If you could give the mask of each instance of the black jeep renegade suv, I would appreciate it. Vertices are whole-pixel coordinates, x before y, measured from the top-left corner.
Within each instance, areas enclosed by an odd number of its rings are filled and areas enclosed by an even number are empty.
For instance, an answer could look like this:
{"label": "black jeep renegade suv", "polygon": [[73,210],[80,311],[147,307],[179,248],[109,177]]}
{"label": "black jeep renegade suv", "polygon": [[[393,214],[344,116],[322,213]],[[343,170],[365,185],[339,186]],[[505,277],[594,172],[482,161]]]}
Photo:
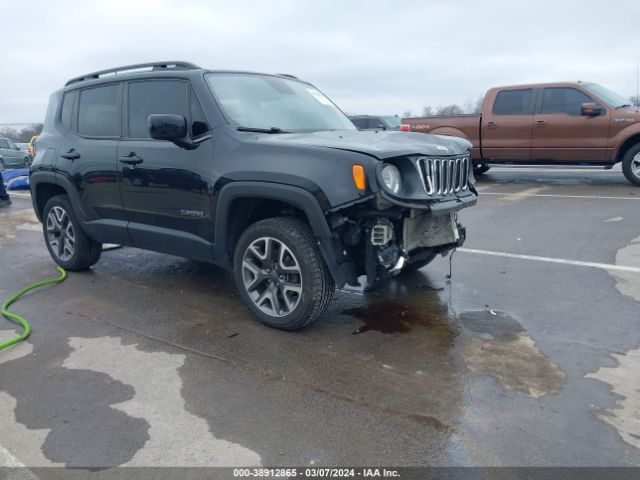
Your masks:
{"label": "black jeep renegade suv", "polygon": [[463,243],[466,231],[457,223],[456,211],[476,203],[469,152],[471,144],[463,139],[414,133],[357,130],[341,110],[313,86],[292,76],[206,70],[185,62],[159,62],[95,72],[71,80],[51,97],[30,178],[34,209],[43,226],[45,242],[55,262],[69,270],[86,269],[98,261],[103,243],[117,243],[215,263],[233,269],[239,293],[254,314],[271,327],[293,330],[308,325],[324,312],[336,286],[357,285],[359,276],[366,275],[369,284],[418,268]]}

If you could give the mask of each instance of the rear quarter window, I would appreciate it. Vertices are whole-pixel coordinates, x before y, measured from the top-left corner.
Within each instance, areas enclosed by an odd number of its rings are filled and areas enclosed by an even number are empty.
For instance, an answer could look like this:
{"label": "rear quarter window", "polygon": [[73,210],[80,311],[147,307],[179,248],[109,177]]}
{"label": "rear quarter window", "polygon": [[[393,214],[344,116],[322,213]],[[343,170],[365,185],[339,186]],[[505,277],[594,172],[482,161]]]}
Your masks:
{"label": "rear quarter window", "polygon": [[60,116],[60,122],[65,128],[70,129],[72,128],[72,124],[74,104],[75,100],[77,96],[77,91],[73,91],[65,93],[62,104]]}

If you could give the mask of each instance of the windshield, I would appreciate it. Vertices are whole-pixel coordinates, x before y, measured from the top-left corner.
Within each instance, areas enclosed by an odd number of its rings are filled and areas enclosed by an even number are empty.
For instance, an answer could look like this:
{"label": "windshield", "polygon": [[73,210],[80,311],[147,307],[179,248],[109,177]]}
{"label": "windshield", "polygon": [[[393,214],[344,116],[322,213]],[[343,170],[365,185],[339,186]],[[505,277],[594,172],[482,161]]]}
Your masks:
{"label": "windshield", "polygon": [[207,81],[225,115],[240,127],[275,131],[294,132],[310,132],[328,130],[357,130],[352,122],[326,97],[311,85],[298,81],[264,75],[227,73],[221,74],[207,74]]}
{"label": "windshield", "polygon": [[384,121],[385,121],[389,128],[399,128],[401,124],[401,122],[400,118],[396,115],[392,116],[384,116],[382,117]]}
{"label": "windshield", "polygon": [[598,97],[606,103],[613,108],[618,108],[624,106],[631,106],[630,102],[626,99],[620,95],[598,84],[594,83],[585,83],[584,86],[587,90]]}

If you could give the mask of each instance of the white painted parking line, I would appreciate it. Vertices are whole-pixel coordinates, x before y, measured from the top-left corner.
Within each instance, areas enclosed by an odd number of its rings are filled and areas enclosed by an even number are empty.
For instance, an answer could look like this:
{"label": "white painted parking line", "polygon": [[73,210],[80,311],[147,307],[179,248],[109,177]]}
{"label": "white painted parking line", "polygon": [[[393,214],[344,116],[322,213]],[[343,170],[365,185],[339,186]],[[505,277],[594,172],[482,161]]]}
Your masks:
{"label": "white painted parking line", "polygon": [[543,194],[538,194],[530,193],[532,194],[522,193],[512,193],[490,192],[480,191],[480,195],[514,196],[531,197],[540,197],[563,198],[590,199],[603,199],[626,200],[640,200],[640,196],[635,197],[609,196],[576,195]]}
{"label": "white painted parking line", "polygon": [[30,193],[16,192],[12,191],[8,191],[8,194],[11,196],[24,197],[29,198],[31,197]]}
{"label": "white painted parking line", "polygon": [[640,267],[629,266],[594,262],[589,262],[549,257],[521,254],[510,253],[506,252],[485,250],[465,248],[458,248],[457,251],[467,253],[493,256],[545,262],[586,267],[597,268],[609,271],[622,271],[627,272],[640,273]]}

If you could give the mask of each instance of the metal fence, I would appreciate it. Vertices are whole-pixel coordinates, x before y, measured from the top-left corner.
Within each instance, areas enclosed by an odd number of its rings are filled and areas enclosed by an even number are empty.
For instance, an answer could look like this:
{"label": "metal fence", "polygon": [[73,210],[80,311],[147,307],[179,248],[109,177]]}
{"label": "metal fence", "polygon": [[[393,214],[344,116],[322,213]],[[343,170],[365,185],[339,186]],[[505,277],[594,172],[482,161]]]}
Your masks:
{"label": "metal fence", "polygon": [[34,139],[42,130],[42,123],[10,123],[8,124],[0,124],[0,171],[29,168],[32,162],[35,151]]}

